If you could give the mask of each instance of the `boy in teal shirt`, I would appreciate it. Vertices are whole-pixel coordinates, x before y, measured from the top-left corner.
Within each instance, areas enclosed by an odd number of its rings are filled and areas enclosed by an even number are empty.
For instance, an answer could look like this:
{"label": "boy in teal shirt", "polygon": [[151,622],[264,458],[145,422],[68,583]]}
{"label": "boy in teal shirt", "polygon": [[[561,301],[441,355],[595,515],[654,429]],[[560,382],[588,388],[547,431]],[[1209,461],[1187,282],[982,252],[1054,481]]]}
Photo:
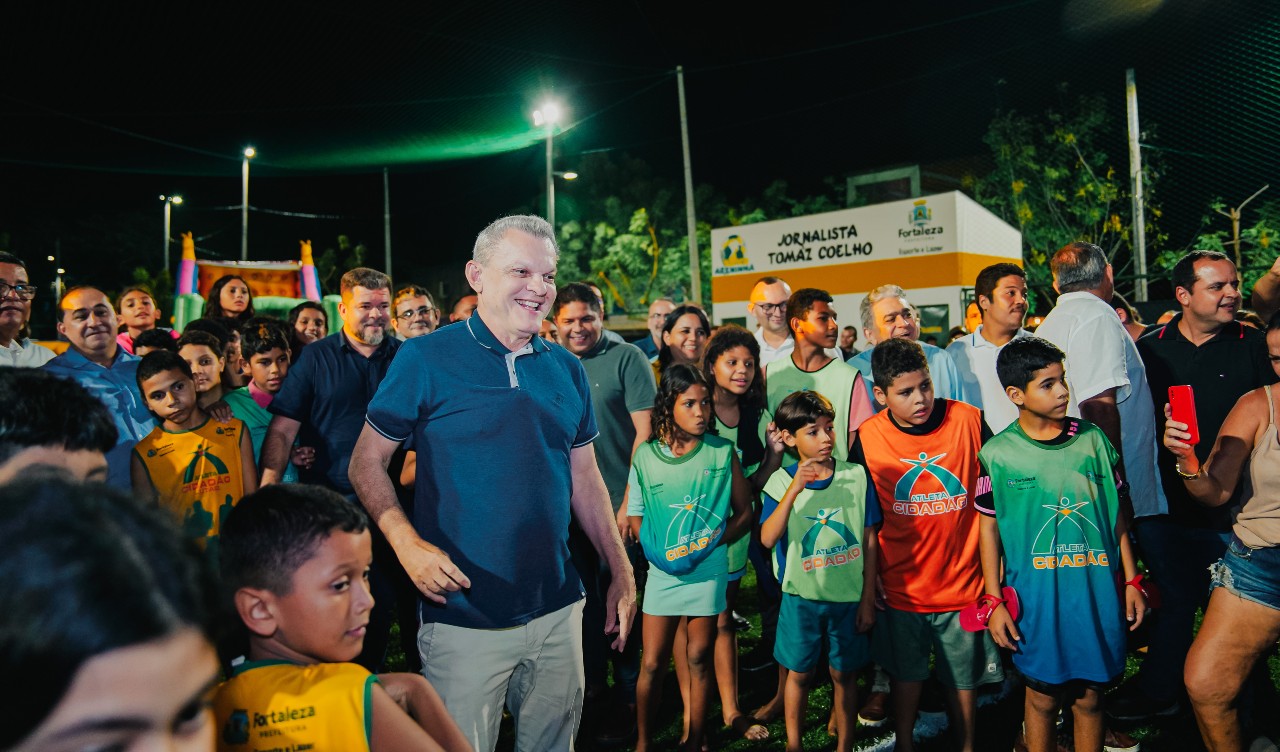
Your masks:
{"label": "boy in teal shirt", "polygon": [[[281,387],[287,375],[291,356],[287,334],[281,322],[265,317],[255,317],[246,322],[241,333],[242,362],[249,372],[251,379],[248,385],[225,393],[223,399],[232,409],[236,417],[244,421],[251,437],[255,460],[260,465],[262,445],[272,417],[266,408]],[[298,476],[295,464],[302,465],[314,460],[314,449],[295,446],[282,480],[287,483],[297,482]]]}
{"label": "boy in teal shirt", "polygon": [[[980,542],[985,591],[979,603],[979,615],[986,616],[992,638],[999,646],[1015,651],[1012,660],[1025,682],[1024,734],[1029,750],[1053,749],[1056,718],[1061,707],[1070,706],[1074,720],[1074,748],[1080,752],[1101,752],[1103,746],[1102,695],[1108,685],[1124,673],[1126,624],[1133,630],[1142,624],[1146,605],[1119,500],[1125,489],[1116,477],[1119,455],[1097,425],[1067,415],[1069,391],[1065,380],[1062,351],[1041,337],[1026,337],[1009,342],[997,357],[997,376],[1019,411],[1019,419],[985,444],[979,453],[981,470],[975,507],[980,514]],[[1016,591],[1021,613],[1015,625],[1003,597],[1002,583]]]}
{"label": "boy in teal shirt", "polygon": [[802,721],[824,641],[828,644],[828,660],[834,687],[833,704],[837,723],[838,751],[852,751],[855,726],[856,671],[870,661],[867,632],[875,622],[874,597],[878,548],[876,530],[882,516],[865,468],[831,456],[836,445],[835,413],[829,400],[814,391],[799,391],[785,398],[773,416],[786,444],[799,455],[799,462],[777,470],[766,483],[761,541],[766,548],[775,548],[775,561],[783,593],[774,656],[788,671],[784,708],[789,752],[801,750]]}

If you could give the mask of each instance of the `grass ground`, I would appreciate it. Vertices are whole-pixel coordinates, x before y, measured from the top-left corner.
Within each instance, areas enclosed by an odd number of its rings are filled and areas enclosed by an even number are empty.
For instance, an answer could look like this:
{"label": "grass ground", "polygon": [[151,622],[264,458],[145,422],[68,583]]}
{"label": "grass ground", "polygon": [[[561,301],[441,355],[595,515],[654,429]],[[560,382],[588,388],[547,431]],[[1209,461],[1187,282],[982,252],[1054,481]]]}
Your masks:
{"label": "grass ground", "polygon": [[[1141,741],[1144,752],[1199,752],[1204,749],[1192,713],[1187,711],[1147,724],[1115,726]],[[1005,699],[979,710],[977,724],[977,750],[1002,752],[1011,749],[1022,719],[1022,691],[1016,687]],[[709,713],[714,731],[709,744],[712,750],[782,750],[785,745],[785,726],[781,719],[769,724],[770,738],[760,742],[750,742],[734,736],[729,729],[719,726],[720,706],[717,697]],[[827,736],[826,726],[831,700],[831,686],[827,683],[817,687],[811,695],[805,725],[804,748],[813,752],[835,750],[835,739]],[[1280,658],[1273,652],[1268,662],[1269,694],[1257,699],[1257,730],[1274,740],[1280,739]],[[659,715],[662,730],[658,736],[659,749],[674,749],[681,733],[680,700],[673,673],[669,671]],[[752,629],[739,633],[739,652],[743,653],[755,646],[760,636],[754,574],[749,568],[742,585],[736,610],[752,622]],[[776,679],[774,670],[740,674],[740,706],[748,710],[761,706],[772,697]],[[576,748],[584,752],[603,750],[622,752],[632,749],[630,745],[603,746],[592,742],[594,721],[588,713]],[[868,750],[884,743],[890,734],[887,728],[877,729],[859,728],[855,748]],[[940,752],[951,749],[947,736],[943,735],[917,744],[920,752]],[[404,659],[393,636],[388,663],[388,670],[400,670]],[[504,718],[499,750],[512,750],[510,718]],[[1127,663],[1126,678],[1136,672],[1141,660],[1138,654],[1131,653]],[[866,697],[865,677],[859,681],[859,698]]]}

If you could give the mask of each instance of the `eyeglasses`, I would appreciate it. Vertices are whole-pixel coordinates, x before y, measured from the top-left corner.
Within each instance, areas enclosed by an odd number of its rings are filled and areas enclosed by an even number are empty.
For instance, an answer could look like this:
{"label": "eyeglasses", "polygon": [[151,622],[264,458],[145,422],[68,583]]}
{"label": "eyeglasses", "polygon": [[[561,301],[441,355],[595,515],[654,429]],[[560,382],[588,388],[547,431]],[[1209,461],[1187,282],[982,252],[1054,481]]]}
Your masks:
{"label": "eyeglasses", "polygon": [[764,303],[758,303],[754,306],[762,311],[763,311],[766,316],[770,316],[776,313],[784,311],[786,304],[785,302],[776,304]]}
{"label": "eyeglasses", "polygon": [[406,311],[397,315],[397,318],[406,321],[408,321],[416,317],[427,317],[436,309],[424,306],[416,309]]}
{"label": "eyeglasses", "polygon": [[7,297],[11,291],[16,294],[19,299],[26,300],[31,300],[35,297],[37,289],[36,285],[26,284],[11,285],[0,281],[0,298]]}

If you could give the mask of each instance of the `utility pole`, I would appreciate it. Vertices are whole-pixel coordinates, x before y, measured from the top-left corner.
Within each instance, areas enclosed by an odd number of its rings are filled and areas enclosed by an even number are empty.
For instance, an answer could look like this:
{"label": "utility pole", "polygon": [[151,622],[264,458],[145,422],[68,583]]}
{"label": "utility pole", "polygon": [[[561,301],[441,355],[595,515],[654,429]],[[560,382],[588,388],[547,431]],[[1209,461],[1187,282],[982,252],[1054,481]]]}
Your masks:
{"label": "utility pole", "polygon": [[1140,302],[1148,301],[1147,264],[1145,237],[1144,192],[1143,188],[1138,109],[1134,68],[1126,69],[1126,93],[1132,205],[1132,232],[1134,267],[1136,276],[1135,287],[1135,301]]}
{"label": "utility pole", "polygon": [[686,102],[683,72],[683,66],[676,66],[682,143],[687,222],[688,246],[691,281],[691,299],[696,302],[701,302],[701,288],[699,256],[697,247],[696,224]]}

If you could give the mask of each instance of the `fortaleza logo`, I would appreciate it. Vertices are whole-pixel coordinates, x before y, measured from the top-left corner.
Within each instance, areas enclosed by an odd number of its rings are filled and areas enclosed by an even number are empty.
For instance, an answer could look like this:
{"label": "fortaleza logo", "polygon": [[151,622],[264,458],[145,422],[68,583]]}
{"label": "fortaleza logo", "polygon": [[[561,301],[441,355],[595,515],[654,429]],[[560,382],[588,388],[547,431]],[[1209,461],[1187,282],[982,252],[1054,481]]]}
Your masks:
{"label": "fortaleza logo", "polygon": [[[704,494],[694,499],[687,495],[683,502],[669,505],[677,510],[667,528],[664,547],[667,561],[674,561],[706,548],[714,543],[724,533],[723,519],[700,504],[708,495]],[[688,518],[692,518],[693,530],[688,533],[681,533],[686,527]],[[706,518],[711,517],[714,522]]]}
{"label": "fortaleza logo", "polygon": [[859,558],[862,552],[857,538],[847,526],[837,519],[843,510],[838,509],[819,509],[816,516],[805,516],[813,523],[801,540],[802,569],[807,573],[821,568],[836,567],[851,563]]}
{"label": "fortaleza logo", "polygon": [[716,269],[716,273],[734,273],[755,271],[747,255],[744,241],[740,236],[735,234],[728,237],[722,247],[721,252],[720,266]]}
{"label": "fortaleza logo", "polygon": [[922,451],[916,460],[900,458],[902,462],[912,467],[895,483],[893,513],[909,516],[923,516],[943,514],[960,511],[967,506],[968,493],[962,482],[946,468],[937,466],[937,462],[947,456],[945,452],[930,458]]}
{"label": "fortaleza logo", "polygon": [[1093,566],[1109,567],[1109,557],[1102,542],[1102,534],[1092,520],[1082,514],[1082,510],[1092,502],[1086,501],[1072,502],[1068,497],[1062,497],[1058,503],[1041,505],[1051,513],[1038,532],[1031,548],[1032,564],[1035,569],[1050,569]]}
{"label": "fortaleza logo", "polygon": [[898,235],[903,239],[923,237],[942,234],[945,228],[929,226],[932,222],[932,212],[924,198],[914,202],[909,215],[909,223],[913,226],[908,229],[898,229]]}

